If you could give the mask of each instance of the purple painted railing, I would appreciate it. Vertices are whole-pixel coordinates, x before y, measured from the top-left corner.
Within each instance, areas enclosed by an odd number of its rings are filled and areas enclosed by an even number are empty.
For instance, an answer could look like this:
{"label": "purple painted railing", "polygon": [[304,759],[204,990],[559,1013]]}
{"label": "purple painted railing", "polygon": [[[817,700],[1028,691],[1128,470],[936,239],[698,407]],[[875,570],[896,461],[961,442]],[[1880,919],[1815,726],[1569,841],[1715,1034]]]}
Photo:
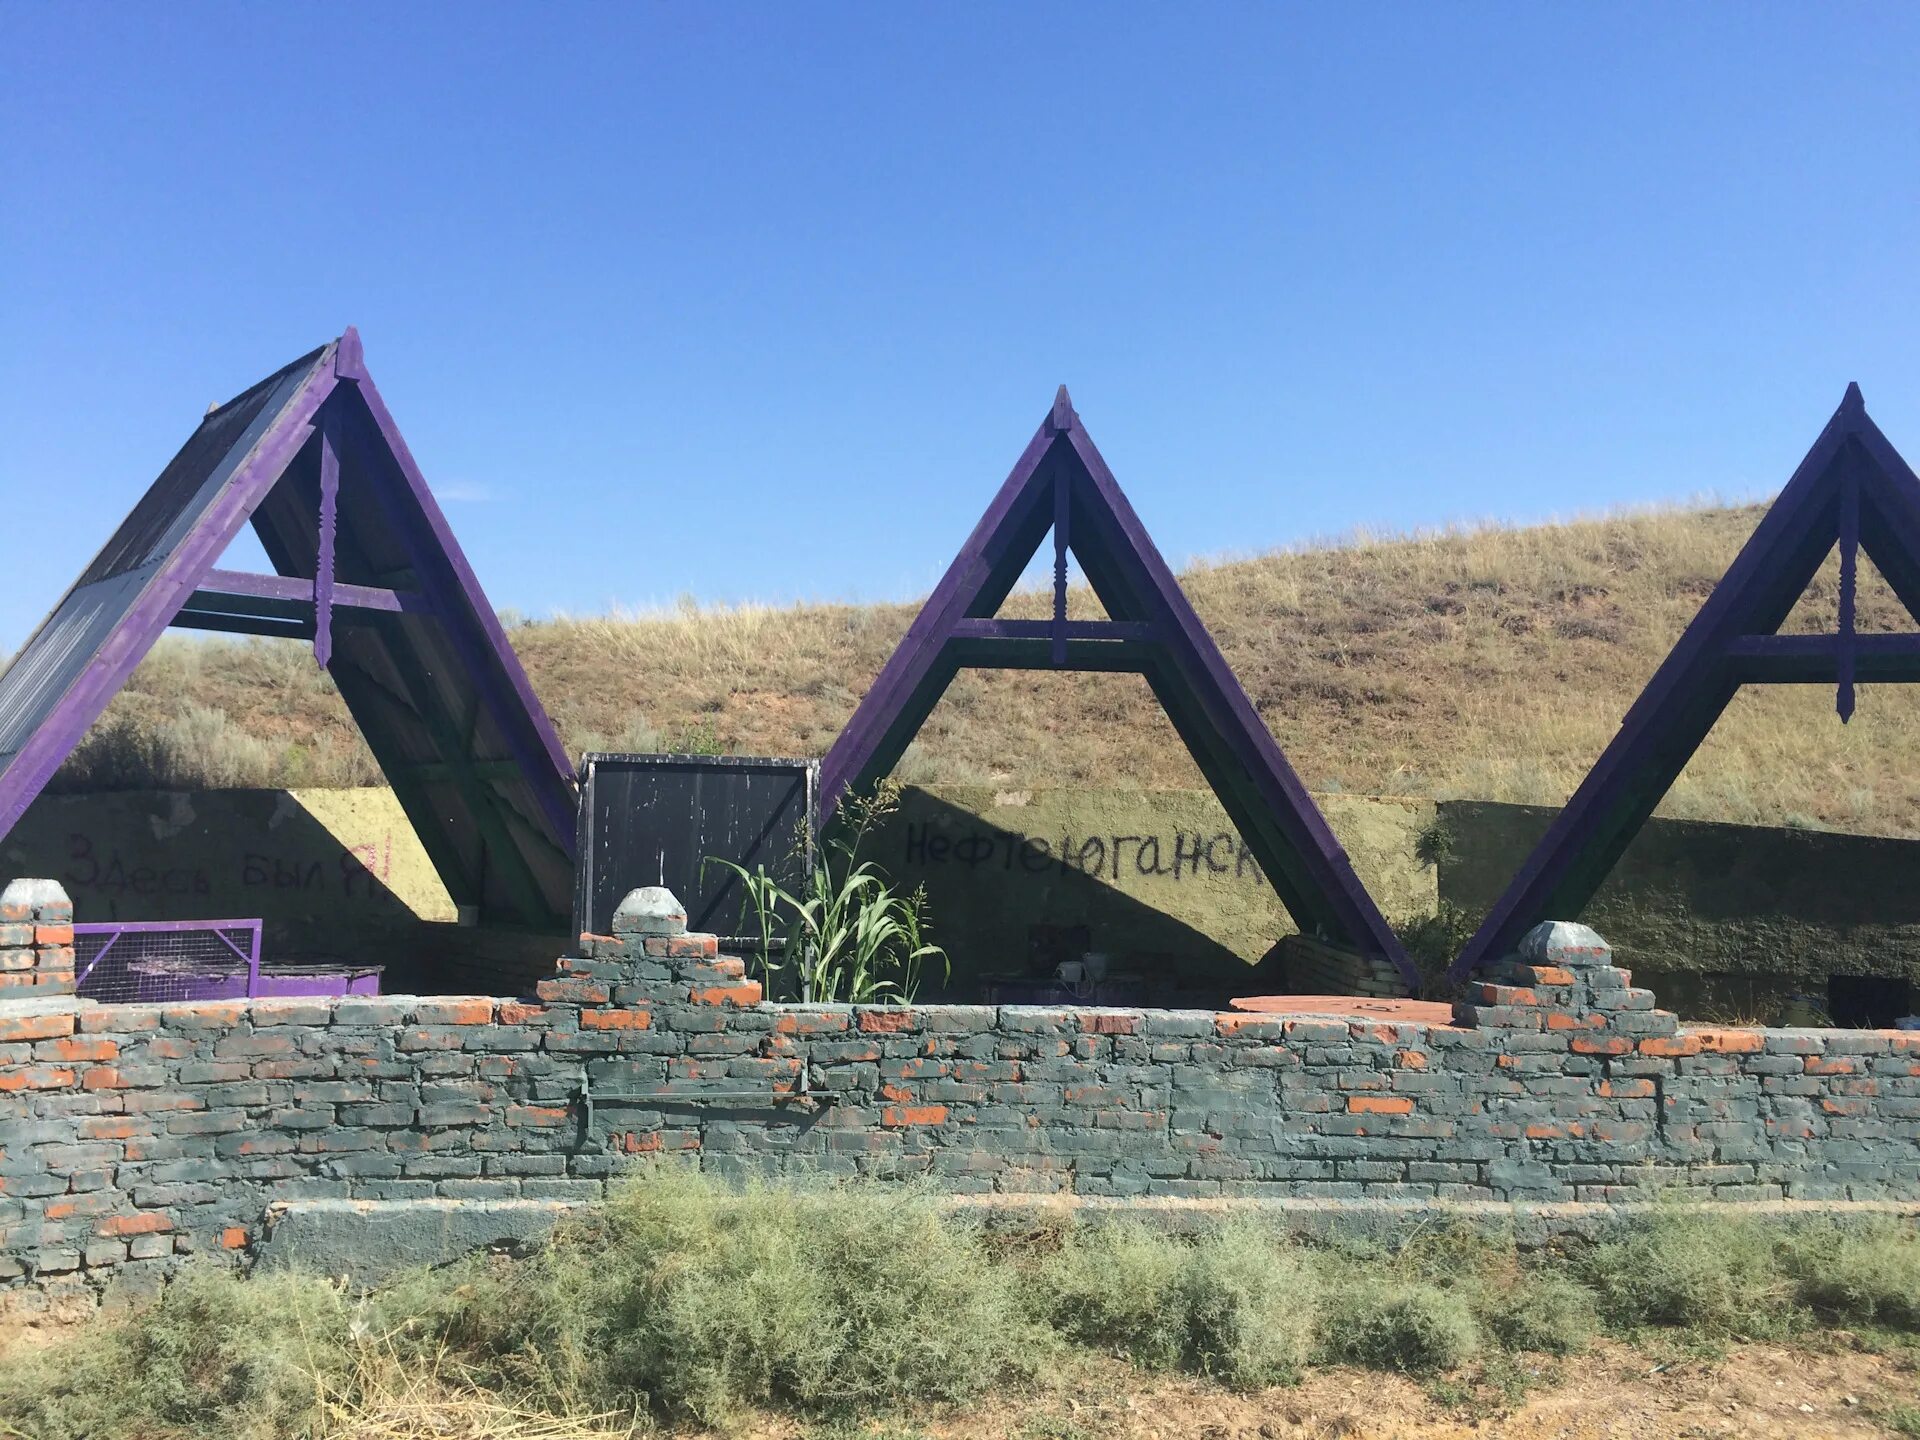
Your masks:
{"label": "purple painted railing", "polygon": [[163,1002],[255,997],[262,992],[260,957],[263,921],[255,919],[80,923],[74,926],[78,990],[81,996],[104,1002]]}

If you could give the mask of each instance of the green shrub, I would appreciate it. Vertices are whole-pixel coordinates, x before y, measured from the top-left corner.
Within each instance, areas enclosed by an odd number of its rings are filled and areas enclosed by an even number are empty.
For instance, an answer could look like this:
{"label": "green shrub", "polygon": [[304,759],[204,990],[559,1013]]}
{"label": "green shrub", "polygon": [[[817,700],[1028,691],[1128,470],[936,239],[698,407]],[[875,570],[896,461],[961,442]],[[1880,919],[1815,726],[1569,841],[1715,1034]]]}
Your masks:
{"label": "green shrub", "polygon": [[1456,1368],[1476,1357],[1484,1341],[1467,1294],[1426,1281],[1395,1274],[1370,1274],[1357,1270],[1348,1271],[1344,1284],[1329,1287],[1322,1326],[1322,1353],[1335,1362],[1424,1375]]}
{"label": "green shrub", "polygon": [[1473,1298],[1475,1314],[1484,1328],[1507,1350],[1538,1351],[1565,1357],[1585,1349],[1599,1325],[1594,1296],[1587,1288],[1559,1269],[1527,1268],[1517,1272],[1510,1287],[1482,1287]]}
{"label": "green shrub", "polygon": [[714,1423],[752,1405],[786,1404],[803,1408],[964,1399],[1025,1368],[1041,1336],[1025,1320],[1006,1267],[992,1265],[973,1230],[943,1215],[936,1197],[899,1185],[750,1186],[739,1191],[692,1172],[663,1169],[629,1183],[609,1204],[559,1232],[554,1242],[513,1277],[474,1277],[433,1321],[449,1344],[463,1347],[483,1379],[563,1412],[660,1409]]}
{"label": "green shrub", "polygon": [[1619,1327],[1660,1326],[1685,1327],[1707,1338],[1777,1338],[1792,1332],[1805,1316],[1795,1303],[1795,1286],[1783,1269],[1777,1233],[1760,1221],[1676,1205],[1658,1209],[1629,1233],[1596,1246],[1581,1265],[1582,1276],[1597,1294],[1605,1318]]}
{"label": "green shrub", "polygon": [[1820,1225],[1794,1234],[1784,1243],[1785,1265],[1792,1276],[1798,1300],[1829,1322],[1851,1325],[1880,1325],[1899,1330],[1920,1331],[1920,1228],[1883,1218],[1853,1225]]}
{"label": "green shrub", "polygon": [[268,1440],[307,1432],[317,1417],[323,1383],[344,1384],[352,1369],[353,1304],[327,1282],[298,1274],[273,1274],[245,1280],[226,1270],[191,1274],[167,1288],[156,1302],[119,1319],[96,1323],[64,1343],[14,1357],[0,1371],[0,1434],[20,1434],[36,1440],[103,1440],[107,1437],[174,1436],[210,1440]]}
{"label": "green shrub", "polygon": [[1296,1381],[1314,1350],[1319,1312],[1319,1280],[1316,1269],[1296,1247],[1283,1243],[1264,1228],[1248,1222],[1233,1222],[1200,1238],[1191,1250],[1181,1281],[1187,1332],[1186,1355],[1190,1367],[1240,1389]]}
{"label": "green shrub", "polygon": [[1167,1370],[1182,1364],[1187,1350],[1187,1320],[1182,1302],[1181,1281],[1189,1260],[1189,1246],[1178,1237],[1136,1221],[1076,1225],[1068,1230],[1058,1251],[1039,1266],[1028,1292],[1038,1315],[1064,1336],[1085,1345],[1125,1356],[1148,1369]]}
{"label": "green shrub", "polygon": [[1067,1339],[1124,1356],[1157,1371],[1183,1367],[1242,1389],[1294,1380],[1313,1350],[1318,1282],[1309,1257],[1262,1226],[1236,1221],[1187,1239],[1133,1221],[1074,1226],[1058,1251],[1038,1268],[1031,1289],[1042,1317]]}

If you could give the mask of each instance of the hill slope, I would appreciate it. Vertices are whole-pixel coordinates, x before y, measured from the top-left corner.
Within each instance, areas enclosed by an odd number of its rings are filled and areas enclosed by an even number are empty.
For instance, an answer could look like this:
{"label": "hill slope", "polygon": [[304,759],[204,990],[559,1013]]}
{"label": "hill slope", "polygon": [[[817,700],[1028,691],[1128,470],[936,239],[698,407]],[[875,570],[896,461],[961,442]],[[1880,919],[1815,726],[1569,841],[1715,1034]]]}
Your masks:
{"label": "hill slope", "polygon": [[[1355,542],[1191,566],[1180,578],[1237,674],[1310,788],[1559,803],[1580,778],[1756,522],[1758,507],[1658,512],[1558,525]],[[693,748],[764,754],[820,754],[909,624],[914,605],[714,609],[516,624],[510,635],[570,749]],[[301,646],[172,639],[152,655],[59,781],[63,786],[372,783],[378,779],[335,694]],[[1743,691],[1667,801],[1665,814],[1766,823],[1808,823],[1895,834],[1920,834],[1920,711],[1902,686],[1865,687],[1854,722],[1842,728],[1824,687]],[[954,684],[903,765],[903,779],[999,783],[1199,785],[1199,776],[1138,677],[972,673]],[[1787,628],[1832,629],[1837,569],[1832,559]],[[1862,576],[1862,629],[1911,628],[1877,576]],[[1010,600],[1007,614],[1045,615],[1046,596],[1026,593]],[[1077,593],[1075,614],[1098,614],[1089,595]]]}

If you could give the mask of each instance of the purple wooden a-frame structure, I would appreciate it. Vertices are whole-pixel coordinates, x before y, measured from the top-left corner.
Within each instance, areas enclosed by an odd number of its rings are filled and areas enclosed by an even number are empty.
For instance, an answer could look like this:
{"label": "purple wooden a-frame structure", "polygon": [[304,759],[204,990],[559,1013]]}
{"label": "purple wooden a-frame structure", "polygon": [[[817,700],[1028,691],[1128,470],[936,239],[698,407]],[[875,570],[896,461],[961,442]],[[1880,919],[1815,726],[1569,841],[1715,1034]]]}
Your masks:
{"label": "purple wooden a-frame structure", "polygon": [[[1355,875],[1349,860],[1190,605],[1080,421],[1064,389],[944,577],[822,761],[819,794],[823,822],[849,789],[866,790],[891,770],[960,667],[1136,672],[1143,675],[1293,918],[1305,931],[1369,954],[1389,956],[1416,991],[1418,976],[1397,938]],[[1051,528],[1055,544],[1052,620],[1001,620],[994,615]],[[1071,551],[1110,618],[1103,621],[1066,620],[1067,556]]]}
{"label": "purple wooden a-frame structure", "polygon": [[[1920,481],[1867,414],[1858,385],[1850,385],[1836,412],[1735,560],[1623,721],[1620,730],[1458,958],[1450,973],[1458,979],[1510,952],[1533,923],[1577,917],[1743,683],[1834,683],[1841,722],[1853,714],[1855,681],[1920,682],[1920,634],[1857,634],[1853,623],[1857,553],[1863,547],[1907,610],[1920,620]],[[1776,633],[1835,544],[1841,563],[1837,634],[1828,635]]]}
{"label": "purple wooden a-frame structure", "polygon": [[[330,674],[456,903],[490,921],[551,927],[569,916],[576,793],[572,769],[509,643],[365,367],[358,335],[352,329],[206,414],[193,435],[0,677],[0,837],[9,831],[168,625],[302,639]],[[249,519],[278,574],[258,575],[214,568],[226,548]]]}

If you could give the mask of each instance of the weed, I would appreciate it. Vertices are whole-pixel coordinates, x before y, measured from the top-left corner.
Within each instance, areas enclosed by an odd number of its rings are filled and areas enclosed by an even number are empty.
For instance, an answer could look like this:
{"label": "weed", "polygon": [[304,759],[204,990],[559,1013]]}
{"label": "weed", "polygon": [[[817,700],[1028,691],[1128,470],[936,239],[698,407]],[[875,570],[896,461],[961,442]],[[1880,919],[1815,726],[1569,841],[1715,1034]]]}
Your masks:
{"label": "weed", "polygon": [[719,1423],[749,1406],[779,1404],[815,1409],[963,1399],[1024,1368],[1038,1338],[1016,1304],[1008,1272],[990,1265],[976,1233],[944,1218],[934,1197],[897,1184],[731,1189],[694,1172],[662,1168],[630,1183],[609,1204],[569,1226],[514,1281],[482,1284],[439,1323],[449,1342],[476,1354],[493,1383],[562,1410],[657,1409]]}
{"label": "weed", "polygon": [[1456,1368],[1476,1357],[1485,1341],[1466,1296],[1425,1281],[1354,1273],[1347,1284],[1329,1291],[1321,1337],[1322,1353],[1337,1362],[1427,1376]]}
{"label": "weed", "polygon": [[1255,1224],[1234,1221],[1189,1240],[1130,1221],[1078,1227],[1040,1267],[1033,1289],[1047,1318],[1063,1335],[1160,1371],[1182,1366],[1243,1389],[1295,1380],[1313,1351],[1318,1286],[1310,1258]]}
{"label": "weed", "polygon": [[1886,1411],[1882,1416],[1883,1423],[1896,1435],[1914,1437],[1920,1437],[1920,1405],[1899,1404]]}
{"label": "weed", "polygon": [[227,1272],[195,1273],[167,1288],[159,1300],[117,1324],[96,1326],[64,1345],[14,1358],[0,1374],[0,1434],[16,1433],[44,1440],[164,1433],[187,1440],[266,1440],[307,1431],[321,1404],[321,1376],[343,1374],[350,1368],[351,1300],[323,1280],[283,1273],[244,1281]]}
{"label": "weed", "polygon": [[1141,1222],[1117,1221],[1111,1223],[1073,1227],[1063,1238],[1059,1251],[1042,1262],[1030,1291],[1046,1319],[1065,1336],[1088,1346],[1123,1355],[1148,1369],[1165,1370],[1178,1367],[1187,1349],[1187,1319],[1177,1302],[1190,1248],[1176,1236]]}
{"label": "weed", "polygon": [[1193,1248],[1180,1285],[1187,1330],[1187,1362],[1191,1368],[1240,1389],[1296,1381],[1312,1355],[1320,1306],[1319,1285],[1314,1267],[1296,1248],[1278,1243],[1268,1231],[1248,1221],[1231,1222],[1203,1236]]}
{"label": "weed", "polygon": [[1714,1214],[1679,1203],[1658,1209],[1630,1233],[1597,1245],[1582,1265],[1582,1278],[1595,1290],[1605,1317],[1617,1327],[1658,1326],[1682,1327],[1704,1339],[1769,1339],[1791,1334],[1804,1320],[1804,1313],[1795,1303],[1795,1285],[1781,1266],[1776,1233],[1757,1220]]}
{"label": "weed", "polygon": [[1790,1236],[1784,1243],[1783,1263],[1793,1282],[1797,1299],[1826,1321],[1849,1326],[1879,1326],[1899,1331],[1920,1332],[1920,1228],[1882,1218],[1854,1224],[1817,1226]]}
{"label": "weed", "polygon": [[947,968],[946,951],[928,941],[924,886],[900,894],[872,862],[859,857],[871,827],[894,807],[898,789],[884,785],[873,796],[844,798],[835,826],[815,845],[815,857],[797,893],[788,889],[760,863],[751,870],[735,862],[710,856],[706,862],[732,872],[743,886],[742,925],[757,929],[767,991],[814,1003],[909,1003],[916,993],[923,968],[933,962]]}

